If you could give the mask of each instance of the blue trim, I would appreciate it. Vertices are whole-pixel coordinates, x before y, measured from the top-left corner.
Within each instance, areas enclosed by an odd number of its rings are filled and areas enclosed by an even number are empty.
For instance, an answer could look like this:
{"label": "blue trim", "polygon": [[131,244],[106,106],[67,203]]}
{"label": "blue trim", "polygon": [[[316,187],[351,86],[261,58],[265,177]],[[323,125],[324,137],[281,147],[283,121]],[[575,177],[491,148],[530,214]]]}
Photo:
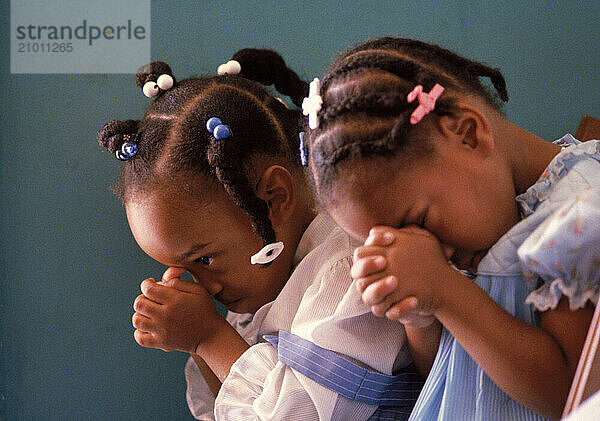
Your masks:
{"label": "blue trim", "polygon": [[325,387],[352,400],[371,405],[398,406],[405,407],[410,412],[421,390],[423,383],[416,371],[408,371],[393,375],[388,375],[364,368],[343,358],[334,352],[321,347],[309,341],[285,331],[279,331],[279,336],[267,335],[263,337],[277,349],[279,360],[290,367]]}

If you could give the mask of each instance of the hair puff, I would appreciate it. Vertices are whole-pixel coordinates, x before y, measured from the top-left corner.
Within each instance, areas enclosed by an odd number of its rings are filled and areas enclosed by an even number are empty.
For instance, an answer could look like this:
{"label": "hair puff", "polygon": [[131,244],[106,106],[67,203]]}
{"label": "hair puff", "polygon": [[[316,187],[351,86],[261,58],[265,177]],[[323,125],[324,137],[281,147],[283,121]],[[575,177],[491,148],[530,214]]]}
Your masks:
{"label": "hair puff", "polygon": [[139,124],[139,120],[127,120],[123,121],[119,120],[112,120],[104,125],[97,135],[98,144],[105,149],[114,154],[118,150],[120,149],[125,141],[125,136],[133,136],[137,134]]}
{"label": "hair puff", "polygon": [[157,61],[144,65],[139,68],[136,74],[136,82],[137,86],[143,89],[144,86],[147,82],[152,81],[156,82],[159,76],[166,74],[170,76],[175,80],[173,76],[172,71],[169,65],[163,62]]}
{"label": "hair puff", "polygon": [[264,85],[274,85],[278,92],[289,96],[296,105],[300,106],[304,97],[308,95],[308,83],[300,78],[294,71],[288,68],[284,60],[277,52],[267,49],[257,49],[247,48],[238,51],[233,55],[232,59],[239,62],[241,66],[241,76],[259,82]]}

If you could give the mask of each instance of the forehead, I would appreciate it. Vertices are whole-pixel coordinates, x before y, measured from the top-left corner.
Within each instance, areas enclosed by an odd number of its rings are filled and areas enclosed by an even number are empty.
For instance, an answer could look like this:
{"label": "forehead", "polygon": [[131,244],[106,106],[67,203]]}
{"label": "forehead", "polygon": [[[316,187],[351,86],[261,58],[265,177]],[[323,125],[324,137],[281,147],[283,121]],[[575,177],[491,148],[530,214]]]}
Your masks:
{"label": "forehead", "polygon": [[128,201],[125,206],[128,220],[133,235],[140,247],[149,255],[159,261],[170,260],[171,256],[187,251],[185,249],[198,243],[207,243],[212,242],[221,237],[229,237],[241,231],[245,224],[242,211],[223,195],[220,200],[215,194],[210,194],[210,200],[194,196],[182,194],[177,195],[154,192]]}
{"label": "forehead", "polygon": [[345,201],[350,200],[354,202],[371,202],[374,197],[378,197],[394,186],[397,181],[395,177],[400,171],[397,159],[391,158],[375,157],[366,159],[360,158],[352,159],[339,164],[336,169],[336,175],[330,186],[330,192],[323,202],[327,208],[343,205]]}
{"label": "forehead", "polygon": [[345,164],[342,168],[331,189],[331,193],[325,207],[340,226],[353,237],[360,240],[364,240],[373,226],[379,224],[391,225],[403,208],[410,200],[408,193],[399,181],[398,173],[389,162],[376,162],[358,162]]}

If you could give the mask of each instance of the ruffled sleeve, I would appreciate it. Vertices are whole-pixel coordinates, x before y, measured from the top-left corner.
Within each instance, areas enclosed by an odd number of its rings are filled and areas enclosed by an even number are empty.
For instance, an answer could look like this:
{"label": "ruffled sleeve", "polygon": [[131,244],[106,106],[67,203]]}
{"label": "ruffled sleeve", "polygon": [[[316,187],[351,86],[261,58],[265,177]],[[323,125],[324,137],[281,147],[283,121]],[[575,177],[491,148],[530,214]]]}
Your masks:
{"label": "ruffled sleeve", "polygon": [[589,188],[573,198],[566,201],[546,218],[519,247],[518,254],[525,276],[531,283],[533,290],[526,299],[526,303],[531,304],[539,311],[554,310],[563,294],[568,297],[571,311],[581,308],[589,301],[597,304],[600,287],[600,190]]}

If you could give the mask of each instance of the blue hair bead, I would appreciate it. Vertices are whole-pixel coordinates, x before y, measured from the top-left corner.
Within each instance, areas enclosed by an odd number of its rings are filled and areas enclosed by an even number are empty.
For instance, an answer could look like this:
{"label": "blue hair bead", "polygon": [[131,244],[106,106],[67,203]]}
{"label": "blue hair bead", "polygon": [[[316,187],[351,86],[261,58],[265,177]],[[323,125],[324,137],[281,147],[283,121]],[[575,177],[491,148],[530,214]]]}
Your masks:
{"label": "blue hair bead", "polygon": [[121,150],[116,150],[115,153],[116,158],[122,161],[125,161],[129,159],[125,156],[123,154]]}
{"label": "blue hair bead", "polygon": [[222,121],[217,117],[211,117],[211,118],[207,120],[206,125],[207,130],[211,133],[214,133],[214,131],[217,126],[222,124]]}
{"label": "blue hair bead", "polygon": [[[136,141],[127,140],[122,144],[121,148],[115,151],[116,158],[120,160],[126,161],[132,158],[136,155],[138,151],[138,146]],[[132,137],[129,135],[125,135],[125,139],[129,139]]]}
{"label": "blue hair bead", "polygon": [[223,124],[218,124],[214,129],[213,134],[216,140],[220,140],[228,138],[230,134],[230,130],[228,126]]}
{"label": "blue hair bead", "polygon": [[131,158],[137,154],[138,150],[137,142],[129,141],[123,144],[121,149],[123,153],[123,155],[128,156],[126,157]]}

